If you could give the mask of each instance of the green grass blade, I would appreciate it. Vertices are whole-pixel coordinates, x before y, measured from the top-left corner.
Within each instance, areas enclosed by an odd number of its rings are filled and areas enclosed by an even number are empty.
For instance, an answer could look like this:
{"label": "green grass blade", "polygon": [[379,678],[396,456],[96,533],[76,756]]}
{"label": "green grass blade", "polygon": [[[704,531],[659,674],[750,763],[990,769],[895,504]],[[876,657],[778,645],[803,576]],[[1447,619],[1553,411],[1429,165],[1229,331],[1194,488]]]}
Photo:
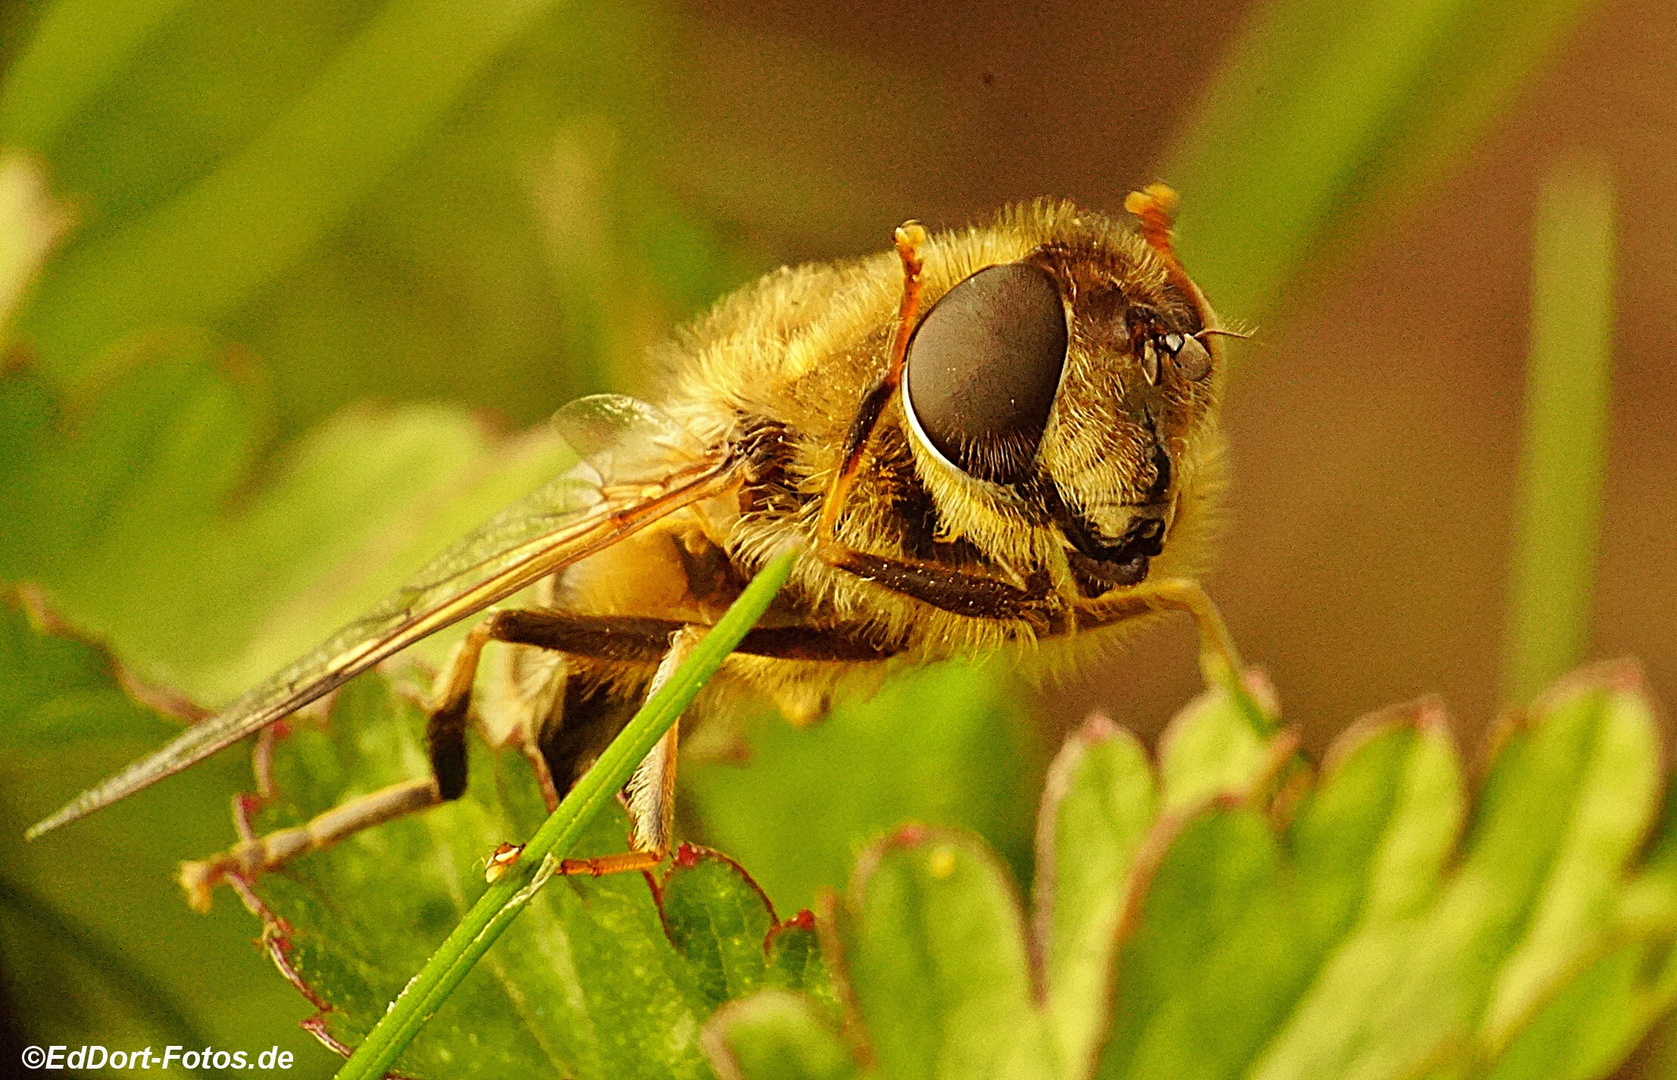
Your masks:
{"label": "green grass blade", "polygon": [[93,373],[95,355],[126,333],[146,327],[208,323],[229,311],[300,256],[344,216],[373,185],[407,156],[476,76],[556,0],[520,0],[491,4],[462,4],[449,0],[394,0],[374,17],[291,108],[239,155],[151,214],[68,252],[48,272],[23,327],[38,348],[43,370],[70,385]]}
{"label": "green grass blade", "polygon": [[625,784],[633,770],[681,714],[749,630],[757,623],[786,581],[799,552],[791,550],[771,560],[659,691],[650,698],[526,845],[520,863],[526,869],[490,885],[339,1072],[336,1080],[373,1080],[384,1075],[410,1041],[522,909],[524,903],[511,901],[524,889],[546,856],[563,857],[570,849],[592,816]]}
{"label": "green grass blade", "polygon": [[1571,163],[1555,167],[1542,186],[1535,229],[1530,351],[1515,543],[1512,560],[1504,687],[1509,704],[1523,703],[1582,658],[1588,636],[1606,457],[1614,286],[1613,195],[1610,179],[1601,165]]}
{"label": "green grass blade", "polygon": [[47,6],[28,45],[11,66],[0,89],[0,146],[44,150],[62,135],[73,117],[113,79],[146,39],[183,6],[183,0],[60,0]]}
{"label": "green grass blade", "polygon": [[1275,0],[1259,6],[1167,161],[1162,176],[1185,196],[1180,240],[1185,262],[1221,312],[1235,321],[1263,316],[1279,302],[1307,266],[1323,259],[1322,245],[1341,244],[1354,227],[1409,198],[1493,119],[1527,77],[1551,59],[1593,0],[1361,0],[1352,4],[1323,0]]}

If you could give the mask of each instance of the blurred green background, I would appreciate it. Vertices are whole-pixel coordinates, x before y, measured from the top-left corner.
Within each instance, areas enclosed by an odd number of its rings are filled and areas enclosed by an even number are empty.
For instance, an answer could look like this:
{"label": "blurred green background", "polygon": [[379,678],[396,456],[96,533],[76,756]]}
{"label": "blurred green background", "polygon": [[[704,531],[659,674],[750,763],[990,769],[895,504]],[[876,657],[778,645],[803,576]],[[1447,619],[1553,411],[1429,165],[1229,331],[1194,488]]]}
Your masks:
{"label": "blurred green background", "polygon": [[[1677,689],[1677,442],[1677,212],[1677,22],[1658,0],[1495,2],[1273,0],[1052,5],[743,3],[233,3],[60,1],[0,5],[0,147],[32,151],[74,221],[10,326],[0,417],[0,580],[39,583],[57,610],[146,678],[224,701],[564,459],[539,422],[570,397],[603,388],[656,396],[659,369],[646,350],[720,294],[779,264],[877,250],[902,219],[959,226],[1011,200],[1053,193],[1116,213],[1126,192],[1159,177],[1183,190],[1185,258],[1225,317],[1258,331],[1238,352],[1228,411],[1235,481],[1221,558],[1209,581],[1247,655],[1267,668],[1314,748],[1360,713],[1429,690],[1443,691],[1470,747],[1505,693],[1582,656],[1639,655],[1657,693]],[[175,863],[227,844],[226,796],[251,782],[238,751],[59,835],[24,847],[21,827],[166,735],[165,723],[114,695],[96,652],[35,633],[8,607],[0,699],[18,719],[0,735],[0,924],[7,1040],[291,1048],[312,1076],[334,1064],[294,1023],[310,1010],[247,943],[257,924],[224,897],[208,918],[188,913],[170,878]],[[740,856],[788,909],[841,878],[858,834],[912,816],[980,829],[1027,875],[1029,819],[1044,751],[1093,708],[1151,734],[1198,685],[1187,624],[1150,633],[1082,679],[1017,697],[994,684],[934,673],[803,737],[765,723],[751,765],[689,769],[688,827]],[[1547,462],[1583,467],[1581,503],[1534,500],[1588,526],[1600,498],[1599,570],[1561,583],[1580,604],[1535,676],[1504,655],[1516,524],[1522,407],[1528,358],[1573,341],[1614,372],[1611,396],[1553,429]],[[821,760],[844,761],[848,822],[797,818]],[[1596,196],[1595,234],[1542,244]],[[929,731],[896,703],[944,701],[949,717]],[[1567,273],[1594,238],[1610,240],[1607,266]],[[906,744],[926,771],[899,767]]]}

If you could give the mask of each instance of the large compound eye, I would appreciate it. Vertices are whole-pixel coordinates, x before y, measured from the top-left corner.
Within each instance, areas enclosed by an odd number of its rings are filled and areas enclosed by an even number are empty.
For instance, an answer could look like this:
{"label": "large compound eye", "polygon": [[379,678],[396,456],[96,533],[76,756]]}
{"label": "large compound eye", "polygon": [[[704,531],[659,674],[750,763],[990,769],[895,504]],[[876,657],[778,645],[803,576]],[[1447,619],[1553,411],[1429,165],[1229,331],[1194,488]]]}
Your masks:
{"label": "large compound eye", "polygon": [[1056,282],[1039,267],[1016,263],[990,267],[970,276],[946,293],[920,322],[908,347],[903,387],[906,410],[916,433],[947,460],[974,478],[1000,483],[1016,483],[1028,478],[1054,402],[1066,356],[1068,333],[1063,303]]}

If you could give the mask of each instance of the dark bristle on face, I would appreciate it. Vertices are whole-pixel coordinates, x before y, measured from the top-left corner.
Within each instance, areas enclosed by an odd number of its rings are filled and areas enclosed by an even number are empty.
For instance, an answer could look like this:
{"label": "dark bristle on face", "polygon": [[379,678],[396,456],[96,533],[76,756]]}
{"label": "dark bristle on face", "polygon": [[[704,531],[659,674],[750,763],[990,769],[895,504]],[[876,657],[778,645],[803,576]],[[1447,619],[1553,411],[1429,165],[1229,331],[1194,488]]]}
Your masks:
{"label": "dark bristle on face", "polygon": [[1057,285],[1047,272],[1035,266],[1017,263],[988,267],[963,280],[942,297],[922,319],[909,346],[907,357],[906,401],[928,440],[943,456],[973,477],[999,483],[1018,483],[1028,478],[1055,398],[1066,356],[1068,335],[1065,312]]}

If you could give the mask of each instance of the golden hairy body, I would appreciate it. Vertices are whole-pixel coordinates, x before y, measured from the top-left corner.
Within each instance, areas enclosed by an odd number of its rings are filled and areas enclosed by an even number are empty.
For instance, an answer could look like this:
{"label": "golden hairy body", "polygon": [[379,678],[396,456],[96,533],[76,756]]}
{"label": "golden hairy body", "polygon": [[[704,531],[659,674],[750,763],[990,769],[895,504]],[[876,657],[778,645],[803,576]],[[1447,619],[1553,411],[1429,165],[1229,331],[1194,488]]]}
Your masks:
{"label": "golden hairy body", "polygon": [[[433,776],[362,797],[303,828],[249,840],[194,872],[199,892],[227,870],[253,874],[371,823],[457,797],[465,788],[466,731],[475,719],[493,741],[524,746],[556,800],[622,726],[654,681],[670,670],[774,552],[802,550],[788,586],[694,706],[703,714],[758,692],[797,722],[821,716],[842,681],[870,682],[890,665],[1007,651],[1029,671],[1073,663],[1122,629],[1172,607],[1193,612],[1213,649],[1233,659],[1220,623],[1195,584],[1222,483],[1220,330],[1169,243],[1170,192],[1155,187],[1126,201],[1140,228],[1049,201],[1007,210],[991,225],[930,237],[914,224],[897,230],[895,255],[776,271],[727,298],[677,336],[665,357],[667,391],[655,407],[610,396],[576,402],[559,419],[587,460],[449,549],[383,603],[222,712],[84,795],[32,831],[35,835],[125,796],[277,720],[421,638],[499,602],[519,603],[477,621],[438,683],[428,733]],[[628,785],[636,852],[566,867],[596,873],[647,866],[667,848],[677,735],[673,728]]]}
{"label": "golden hairy body", "polygon": [[[725,552],[740,584],[775,550],[792,541],[808,546],[773,618],[840,627],[910,661],[941,659],[1009,647],[1033,668],[1065,666],[1114,636],[1113,626],[1086,632],[1009,613],[953,613],[826,562],[815,554],[822,499],[839,467],[858,403],[885,372],[903,282],[896,255],[886,253],[853,262],[784,268],[728,297],[681,334],[666,356],[674,388],[659,406],[709,444],[740,438],[742,425],[777,426],[782,448],[779,489],[743,511],[733,492],[663,520],[635,543],[618,545],[568,570],[557,602],[577,612],[714,620],[735,593],[706,583],[688,592],[677,551],[713,546]],[[1045,248],[1067,249],[1059,264],[1077,291],[1068,297],[1070,337],[1065,374],[1037,458],[1067,499],[1108,537],[1123,535],[1126,503],[1139,502],[1153,477],[1148,446],[1157,433],[1170,443],[1173,511],[1161,553],[1150,561],[1149,579],[1191,577],[1201,569],[1223,479],[1223,446],[1217,420],[1223,365],[1202,381],[1162,378],[1149,385],[1123,327],[1112,327],[1115,293],[1127,307],[1148,306],[1186,323],[1200,318],[1170,281],[1168,262],[1131,227],[1060,203],[1040,203],[1006,210],[993,225],[931,237],[922,249],[925,309],[980,268],[1017,261]],[[1013,489],[973,479],[941,461],[909,432],[900,395],[887,404],[841,516],[837,540],[858,551],[948,563],[1019,582],[1047,573],[1066,611],[1083,598],[1068,567],[1067,540],[1058,526]],[[852,664],[734,658],[725,672],[764,690],[794,719],[820,715],[826,694]],[[720,700],[735,693],[724,681],[711,696]],[[1144,430],[1150,405],[1158,432]]]}

